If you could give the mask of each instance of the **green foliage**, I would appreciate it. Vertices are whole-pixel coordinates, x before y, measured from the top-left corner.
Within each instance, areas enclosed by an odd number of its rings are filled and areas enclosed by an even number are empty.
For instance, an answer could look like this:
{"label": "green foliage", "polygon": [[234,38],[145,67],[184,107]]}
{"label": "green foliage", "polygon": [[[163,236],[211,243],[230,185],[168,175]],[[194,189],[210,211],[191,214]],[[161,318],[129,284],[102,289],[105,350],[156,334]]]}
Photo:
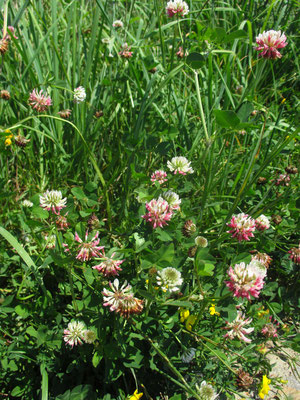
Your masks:
{"label": "green foliage", "polygon": [[[297,225],[299,210],[297,171],[299,130],[295,116],[298,100],[296,88],[298,75],[296,23],[298,12],[294,1],[267,2],[249,1],[189,2],[190,13],[183,17],[167,18],[163,1],[53,0],[29,2],[1,1],[2,27],[13,26],[7,52],[1,50],[0,89],[10,91],[9,100],[1,91],[0,162],[1,239],[0,244],[0,322],[1,394],[9,398],[53,400],[82,399],[125,400],[137,390],[146,398],[176,400],[200,397],[200,384],[206,380],[222,398],[232,399],[241,390],[237,383],[238,370],[242,369],[253,377],[253,383],[248,389],[254,397],[262,375],[269,375],[271,367],[267,358],[257,350],[270,342],[300,351],[297,323],[299,269],[295,252],[298,248]],[[242,263],[248,264],[257,252],[268,254],[273,259],[258,298],[234,297],[227,284],[229,267]],[[124,260],[117,270],[120,287],[126,280],[132,287],[129,306],[115,311],[104,305],[105,290],[110,290],[115,277],[97,270],[108,263],[106,257],[113,263]],[[270,218],[271,227],[240,243],[227,232],[231,216],[241,213],[248,214],[255,219],[264,214]],[[168,190],[174,191],[181,200],[167,224],[155,229],[143,217],[147,212],[145,204],[165,196]],[[258,59],[255,42],[256,35],[271,29],[285,31],[288,45],[280,50],[282,59]],[[228,328],[238,317],[238,310],[251,320],[250,344],[243,342],[239,337],[225,338]],[[60,190],[67,203],[57,214],[40,206],[40,196],[47,190]],[[81,339],[82,345],[66,343],[68,323],[81,321],[95,340]],[[53,101],[50,108],[40,113],[30,107],[28,98],[33,89],[46,91]],[[186,175],[169,171],[166,163],[176,156],[187,157],[194,172]],[[170,266],[169,274],[180,273],[178,288],[173,291],[170,282],[163,282],[163,275]],[[85,87],[87,97],[83,103],[73,103],[74,88]],[[166,183],[153,182],[149,179],[156,170],[168,171]],[[279,338],[265,336],[262,330],[271,322],[276,327]],[[207,247],[194,246],[197,235],[207,238]],[[103,247],[95,256],[89,250],[96,245]],[[127,42],[133,56],[123,57]],[[113,21],[122,18],[123,27],[113,27]],[[71,109],[68,119],[58,112]],[[196,225],[194,230],[188,230],[190,220]]]}

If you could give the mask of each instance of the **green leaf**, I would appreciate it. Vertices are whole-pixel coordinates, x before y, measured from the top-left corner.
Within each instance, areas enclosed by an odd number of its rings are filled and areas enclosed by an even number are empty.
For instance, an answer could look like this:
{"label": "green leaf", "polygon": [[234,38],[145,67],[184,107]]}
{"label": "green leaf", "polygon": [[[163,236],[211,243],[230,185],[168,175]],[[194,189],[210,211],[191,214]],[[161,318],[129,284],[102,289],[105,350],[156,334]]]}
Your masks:
{"label": "green leaf", "polygon": [[78,187],[76,187],[71,189],[72,194],[74,195],[76,199],[81,200],[87,199],[86,198],[86,196],[82,189]]}
{"label": "green leaf", "polygon": [[166,241],[172,241],[172,237],[166,232],[160,228],[157,228],[156,231],[157,235],[158,233],[158,238],[162,241],[168,242]]}
{"label": "green leaf", "polygon": [[91,385],[80,385],[75,387],[72,391],[68,390],[63,394],[56,397],[55,400],[96,400],[97,398],[96,394],[93,392],[92,387]]}
{"label": "green leaf", "polygon": [[103,357],[102,353],[101,355],[98,351],[96,351],[93,356],[92,361],[92,363],[95,369],[98,366],[101,361]]}
{"label": "green leaf", "polygon": [[36,338],[38,337],[38,333],[37,332],[33,326],[29,326],[26,330],[26,334],[27,333],[31,336]]}
{"label": "green leaf", "polygon": [[205,33],[204,38],[210,40],[210,41],[219,42],[217,43],[223,42],[224,36],[225,38],[226,32],[224,28],[217,27],[219,28],[208,28],[206,32]]}
{"label": "green leaf", "polygon": [[33,216],[34,216],[41,219],[46,219],[50,216],[49,215],[48,211],[45,210],[39,206],[32,208],[32,212]]}
{"label": "green leaf", "polygon": [[240,123],[240,120],[236,113],[232,111],[228,110],[214,110],[213,113],[215,115],[217,123],[221,126],[225,128],[233,128],[237,127]]}
{"label": "green leaf", "polygon": [[20,316],[23,318],[27,318],[29,316],[29,312],[27,308],[23,305],[17,305],[15,308],[15,312]]}
{"label": "green leaf", "polygon": [[172,243],[167,246],[162,246],[156,254],[155,257],[156,255],[158,259],[157,261],[158,263],[164,261],[171,263],[173,260],[175,254],[174,249],[174,244]]}
{"label": "green leaf", "polygon": [[236,39],[248,38],[248,34],[243,30],[236,30],[238,31],[231,32],[231,33],[226,35],[223,39],[223,43],[227,43],[232,41]]}
{"label": "green leaf", "polygon": [[207,263],[202,262],[204,261],[199,261],[198,265],[197,266],[197,272],[199,276],[212,276],[214,275],[213,271],[215,267],[213,264]]}
{"label": "green leaf", "polygon": [[187,56],[186,61],[189,66],[194,69],[198,69],[202,67],[205,63],[206,61],[206,57],[201,54],[196,52],[192,52]]}
{"label": "green leaf", "polygon": [[83,273],[86,280],[89,285],[91,285],[94,281],[95,277],[94,279],[93,270],[91,268],[87,268],[89,269],[86,269]]}

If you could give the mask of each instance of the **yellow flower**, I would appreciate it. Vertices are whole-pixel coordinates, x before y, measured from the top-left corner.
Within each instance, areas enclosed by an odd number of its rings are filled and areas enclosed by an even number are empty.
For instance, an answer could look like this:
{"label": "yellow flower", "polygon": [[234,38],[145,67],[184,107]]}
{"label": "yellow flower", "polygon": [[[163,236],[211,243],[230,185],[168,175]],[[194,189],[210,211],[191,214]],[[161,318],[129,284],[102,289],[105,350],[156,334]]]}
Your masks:
{"label": "yellow flower", "polygon": [[8,133],[10,134],[12,132],[8,129],[7,129],[3,132]]}
{"label": "yellow flower", "polygon": [[138,393],[138,392],[137,388],[132,396],[130,396],[129,400],[139,400],[143,395],[143,393]]}
{"label": "yellow flower", "polygon": [[184,323],[183,322],[189,317],[190,314],[190,311],[189,310],[182,307],[179,308],[180,322]]}
{"label": "yellow flower", "polygon": [[185,325],[185,326],[188,331],[192,331],[192,328],[195,323],[197,319],[198,318],[194,315],[190,315],[187,319]]}
{"label": "yellow flower", "polygon": [[265,395],[267,395],[270,389],[269,385],[271,382],[271,380],[266,377],[268,376],[264,375],[263,374],[263,378],[260,389],[258,394],[261,399],[264,399]]}
{"label": "yellow flower", "polygon": [[12,142],[11,138],[7,137],[5,141],[5,146],[9,146],[13,143]]}
{"label": "yellow flower", "polygon": [[269,309],[265,310],[264,311],[264,307],[261,307],[263,308],[259,310],[258,313],[258,317],[261,318],[264,316],[269,314]]}
{"label": "yellow flower", "polygon": [[216,311],[215,304],[211,304],[211,307],[209,307],[209,311],[210,315],[215,315],[220,316],[220,313]]}

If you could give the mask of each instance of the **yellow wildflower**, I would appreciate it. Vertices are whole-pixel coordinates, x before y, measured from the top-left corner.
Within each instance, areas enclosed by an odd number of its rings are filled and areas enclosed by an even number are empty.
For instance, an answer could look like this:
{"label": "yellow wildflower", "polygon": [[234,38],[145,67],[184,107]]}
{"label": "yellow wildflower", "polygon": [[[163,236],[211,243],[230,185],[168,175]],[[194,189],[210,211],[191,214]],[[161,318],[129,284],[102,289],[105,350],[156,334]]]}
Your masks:
{"label": "yellow wildflower", "polygon": [[182,307],[179,308],[180,322],[184,322],[189,316],[190,315],[190,311],[189,310]]}
{"label": "yellow wildflower", "polygon": [[185,326],[188,331],[192,331],[192,328],[195,323],[197,319],[198,318],[194,315],[190,315],[187,319],[185,325]]}
{"label": "yellow wildflower", "polygon": [[12,132],[8,129],[7,129],[3,132],[10,134]]}
{"label": "yellow wildflower", "polygon": [[129,400],[139,400],[143,395],[143,393],[138,393],[138,392],[137,388],[132,396],[130,396]]}
{"label": "yellow wildflower", "polygon": [[260,389],[258,394],[261,399],[264,399],[265,395],[267,395],[270,389],[269,385],[271,382],[271,380],[266,377],[268,376],[264,375],[263,374],[263,378]]}
{"label": "yellow wildflower", "polygon": [[216,305],[212,303],[211,306],[210,308],[209,306],[209,311],[210,315],[213,315],[220,316],[220,314],[217,310],[216,312]]}
{"label": "yellow wildflower", "polygon": [[269,309],[265,310],[264,311],[264,307],[263,305],[262,310],[261,308],[258,312],[258,317],[261,318],[264,316],[269,314]]}
{"label": "yellow wildflower", "polygon": [[5,141],[5,146],[9,146],[13,143],[12,142],[11,138],[7,137]]}

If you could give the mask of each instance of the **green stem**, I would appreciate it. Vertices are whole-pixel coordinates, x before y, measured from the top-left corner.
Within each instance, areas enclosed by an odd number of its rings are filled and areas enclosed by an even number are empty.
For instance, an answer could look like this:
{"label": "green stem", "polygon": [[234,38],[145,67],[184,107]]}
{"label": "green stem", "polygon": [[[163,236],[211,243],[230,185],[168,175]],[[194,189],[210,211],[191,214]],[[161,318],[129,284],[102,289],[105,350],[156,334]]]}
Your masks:
{"label": "green stem", "polygon": [[74,291],[74,287],[72,275],[72,264],[69,268],[68,266],[68,275],[70,287],[71,294],[72,296],[73,304],[76,314],[79,312],[76,300]]}
{"label": "green stem", "polygon": [[199,83],[198,78],[198,74],[195,70],[194,72],[195,76],[195,81],[196,91],[198,102],[200,114],[201,119],[203,126],[204,131],[207,143],[208,141],[209,143],[209,138],[207,128],[204,114],[203,107],[201,99]]}

